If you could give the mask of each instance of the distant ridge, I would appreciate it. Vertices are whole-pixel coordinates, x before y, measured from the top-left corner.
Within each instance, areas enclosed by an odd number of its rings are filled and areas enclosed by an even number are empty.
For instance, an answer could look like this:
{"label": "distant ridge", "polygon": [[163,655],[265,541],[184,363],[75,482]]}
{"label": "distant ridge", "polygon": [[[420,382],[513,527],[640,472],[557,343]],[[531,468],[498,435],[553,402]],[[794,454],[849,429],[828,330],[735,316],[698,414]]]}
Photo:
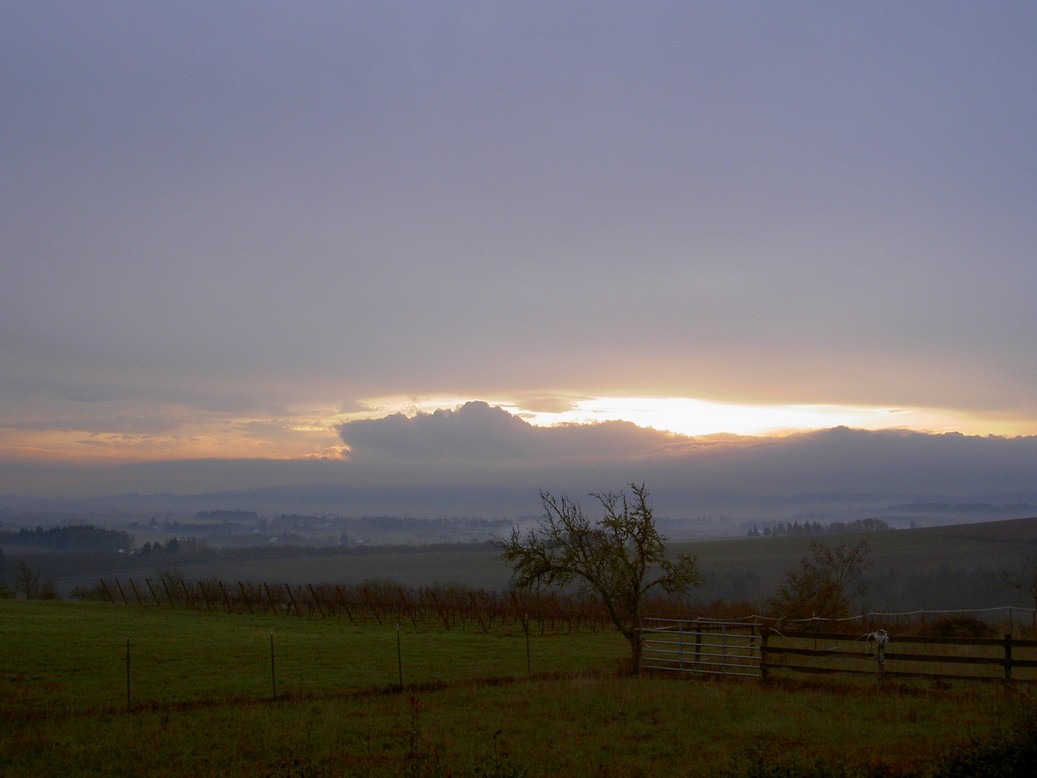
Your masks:
{"label": "distant ridge", "polygon": [[1037,546],[1037,515],[1036,517],[1008,519],[962,524],[953,524],[904,530],[906,532],[952,537],[979,541],[1028,543]]}

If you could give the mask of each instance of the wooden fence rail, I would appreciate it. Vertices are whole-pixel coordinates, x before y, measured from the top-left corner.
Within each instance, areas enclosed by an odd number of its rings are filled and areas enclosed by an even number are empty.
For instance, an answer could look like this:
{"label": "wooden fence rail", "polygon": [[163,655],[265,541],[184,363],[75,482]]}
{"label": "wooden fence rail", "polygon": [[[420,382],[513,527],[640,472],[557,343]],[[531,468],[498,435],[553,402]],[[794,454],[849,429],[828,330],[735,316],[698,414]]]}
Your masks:
{"label": "wooden fence rail", "polygon": [[787,674],[845,674],[872,675],[879,678],[916,678],[946,681],[1037,682],[1037,641],[1017,639],[1008,634],[1001,638],[968,638],[889,635],[881,630],[863,635],[850,635],[835,633],[795,632],[763,629],[761,637],[761,673],[764,680]]}
{"label": "wooden fence rail", "polygon": [[783,677],[835,674],[895,678],[912,678],[942,681],[1037,682],[1037,640],[1022,640],[1007,634],[1000,638],[937,637],[888,635],[883,629],[862,635],[809,631],[774,630],[757,622],[727,622],[698,619],[693,621],[646,619],[643,634],[641,669],[759,678],[765,681]]}

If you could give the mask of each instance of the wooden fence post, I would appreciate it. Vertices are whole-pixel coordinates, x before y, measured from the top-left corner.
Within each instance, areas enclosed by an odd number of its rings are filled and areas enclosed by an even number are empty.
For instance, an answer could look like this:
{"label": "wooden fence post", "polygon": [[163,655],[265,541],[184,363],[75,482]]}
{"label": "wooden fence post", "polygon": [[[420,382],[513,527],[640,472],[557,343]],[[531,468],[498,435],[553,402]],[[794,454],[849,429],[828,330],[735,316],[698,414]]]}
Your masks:
{"label": "wooden fence post", "polygon": [[1012,635],[1009,633],[1004,635],[1004,681],[1006,685],[1011,683],[1012,679]]}
{"label": "wooden fence post", "polygon": [[769,628],[765,626],[761,628],[760,663],[761,680],[765,685],[768,680],[768,656],[767,658],[768,646]]}
{"label": "wooden fence post", "polygon": [[678,654],[679,670],[683,672],[685,663],[684,658],[684,638],[683,621],[677,621],[678,633]]}

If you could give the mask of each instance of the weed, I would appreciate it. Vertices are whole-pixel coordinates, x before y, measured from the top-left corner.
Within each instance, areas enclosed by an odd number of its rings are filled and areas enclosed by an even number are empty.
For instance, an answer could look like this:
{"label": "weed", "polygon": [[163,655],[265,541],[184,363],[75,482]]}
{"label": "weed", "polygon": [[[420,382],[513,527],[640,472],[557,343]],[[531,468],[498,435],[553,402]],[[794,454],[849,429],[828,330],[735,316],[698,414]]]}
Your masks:
{"label": "weed", "polygon": [[992,734],[984,737],[973,736],[968,746],[958,749],[945,757],[933,774],[934,778],[972,778],[1037,775],[1037,702],[1028,697],[1013,697],[1007,701],[1005,710],[1000,719],[1004,724]]}

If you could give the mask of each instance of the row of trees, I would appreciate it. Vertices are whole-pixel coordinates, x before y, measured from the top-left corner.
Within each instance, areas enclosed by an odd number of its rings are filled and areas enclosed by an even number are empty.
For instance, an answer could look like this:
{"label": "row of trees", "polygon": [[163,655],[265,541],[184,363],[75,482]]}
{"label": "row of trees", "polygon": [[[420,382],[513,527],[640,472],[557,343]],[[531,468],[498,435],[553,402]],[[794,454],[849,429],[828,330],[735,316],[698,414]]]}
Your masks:
{"label": "row of trees", "polygon": [[870,518],[843,522],[832,522],[824,525],[818,522],[778,522],[764,525],[762,531],[756,524],[747,534],[751,537],[792,536],[838,534],[883,531],[890,529],[890,525],[882,519]]}
{"label": "row of trees", "polygon": [[24,527],[15,532],[7,531],[0,532],[0,543],[7,545],[22,545],[64,550],[91,551],[129,551],[132,547],[132,537],[124,531],[98,527],[91,525],[69,525],[54,527],[29,529]]}

